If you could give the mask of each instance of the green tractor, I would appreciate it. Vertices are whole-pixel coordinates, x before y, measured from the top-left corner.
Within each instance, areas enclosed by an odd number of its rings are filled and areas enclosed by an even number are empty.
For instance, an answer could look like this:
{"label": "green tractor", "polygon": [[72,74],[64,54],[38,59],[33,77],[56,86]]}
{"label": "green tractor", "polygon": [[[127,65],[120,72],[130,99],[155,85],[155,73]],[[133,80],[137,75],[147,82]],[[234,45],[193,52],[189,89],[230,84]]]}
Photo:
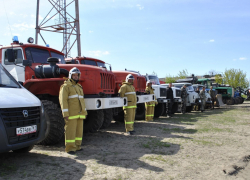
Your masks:
{"label": "green tractor", "polygon": [[225,85],[220,85],[216,83],[213,83],[216,81],[212,78],[206,78],[202,79],[198,79],[198,83],[206,86],[207,90],[209,90],[212,85],[213,89],[217,92],[215,93],[221,95],[222,101],[223,103],[228,105],[241,104],[244,102],[244,98],[241,97],[242,90],[240,89],[242,88],[237,88],[235,92],[235,89],[233,87]]}

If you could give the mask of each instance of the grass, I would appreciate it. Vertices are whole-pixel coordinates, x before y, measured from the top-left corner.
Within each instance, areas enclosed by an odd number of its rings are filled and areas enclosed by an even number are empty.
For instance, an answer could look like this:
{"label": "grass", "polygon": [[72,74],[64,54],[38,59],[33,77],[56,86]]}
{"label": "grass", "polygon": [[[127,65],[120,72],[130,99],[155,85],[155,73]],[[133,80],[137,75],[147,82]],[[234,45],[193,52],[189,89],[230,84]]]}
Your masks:
{"label": "grass", "polygon": [[142,146],[145,148],[150,148],[148,149],[157,148],[170,147],[171,145],[171,144],[164,142],[163,142],[158,139],[154,138],[149,138],[149,141],[145,142],[147,143],[142,143]]}

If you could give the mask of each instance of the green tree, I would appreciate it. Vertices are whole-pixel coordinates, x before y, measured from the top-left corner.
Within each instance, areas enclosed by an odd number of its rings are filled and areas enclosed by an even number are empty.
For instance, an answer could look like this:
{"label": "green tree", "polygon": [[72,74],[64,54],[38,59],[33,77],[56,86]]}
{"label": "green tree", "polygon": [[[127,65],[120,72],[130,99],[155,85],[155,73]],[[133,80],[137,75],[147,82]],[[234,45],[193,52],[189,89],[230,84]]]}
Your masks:
{"label": "green tree", "polygon": [[166,76],[165,81],[167,83],[174,83],[176,81],[176,77],[169,75],[170,76]]}
{"label": "green tree", "polygon": [[215,77],[215,82],[219,84],[223,84],[223,79],[221,75],[220,74],[216,74]]}
{"label": "green tree", "polygon": [[183,79],[187,77],[188,76],[188,72],[187,69],[183,69],[185,70],[179,71],[178,76],[177,74],[178,79]]}
{"label": "green tree", "polygon": [[244,88],[248,88],[249,86],[249,82],[247,78],[246,77],[246,72],[245,74],[242,70],[238,69],[233,69],[233,68],[228,70],[226,69],[224,74],[223,79],[224,84],[228,84],[234,88],[239,87]]}

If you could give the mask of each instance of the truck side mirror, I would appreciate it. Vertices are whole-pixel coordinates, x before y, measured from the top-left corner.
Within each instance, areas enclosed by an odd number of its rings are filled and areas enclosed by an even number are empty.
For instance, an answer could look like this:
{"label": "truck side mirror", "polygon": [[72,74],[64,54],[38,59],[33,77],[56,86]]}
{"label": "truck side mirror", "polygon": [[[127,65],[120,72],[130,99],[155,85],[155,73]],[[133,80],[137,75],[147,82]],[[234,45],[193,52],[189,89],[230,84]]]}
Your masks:
{"label": "truck side mirror", "polygon": [[8,62],[15,62],[14,51],[13,49],[7,49],[7,54]]}
{"label": "truck side mirror", "polygon": [[23,60],[23,66],[32,66],[32,61],[28,60]]}

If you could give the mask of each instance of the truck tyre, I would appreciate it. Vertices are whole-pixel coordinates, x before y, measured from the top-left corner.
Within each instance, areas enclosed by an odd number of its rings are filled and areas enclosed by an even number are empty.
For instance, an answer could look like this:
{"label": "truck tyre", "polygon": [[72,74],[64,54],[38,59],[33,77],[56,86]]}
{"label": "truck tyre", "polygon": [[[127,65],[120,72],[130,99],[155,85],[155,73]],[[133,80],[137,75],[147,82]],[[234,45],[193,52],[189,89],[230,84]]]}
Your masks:
{"label": "truck tyre", "polygon": [[141,103],[137,104],[135,119],[138,120],[145,120],[145,103]]}
{"label": "truck tyre", "polygon": [[34,146],[35,145],[33,145],[23,148],[15,150],[11,150],[15,153],[26,153],[32,150]]}
{"label": "truck tyre", "polygon": [[227,99],[226,104],[229,105],[234,105],[234,100],[231,96],[231,98]]}
{"label": "truck tyre", "polygon": [[53,145],[59,142],[64,135],[64,126],[65,124],[60,107],[56,104],[51,101],[47,100],[41,100],[44,106],[46,122],[47,126],[45,134],[45,139],[38,144],[45,145]]}
{"label": "truck tyre", "polygon": [[104,129],[110,126],[111,122],[113,118],[113,111],[110,107],[110,109],[105,109],[103,110],[104,114],[104,119],[103,123],[101,127],[101,129]]}
{"label": "truck tyre", "polygon": [[87,117],[84,121],[84,132],[87,133],[89,133],[87,132],[93,133],[99,130],[103,124],[104,120],[104,114],[103,110],[89,110],[88,113]]}
{"label": "truck tyre", "polygon": [[165,109],[164,108],[164,104],[162,103],[160,103],[155,106],[154,118],[157,118],[163,114]]}
{"label": "truck tyre", "polygon": [[191,112],[193,108],[193,106],[186,106],[186,112]]}
{"label": "truck tyre", "polygon": [[172,114],[175,114],[178,110],[178,103],[175,102],[172,107]]}
{"label": "truck tyre", "polygon": [[118,115],[114,116],[113,119],[118,122],[124,122],[124,111],[123,110],[119,112]]}

